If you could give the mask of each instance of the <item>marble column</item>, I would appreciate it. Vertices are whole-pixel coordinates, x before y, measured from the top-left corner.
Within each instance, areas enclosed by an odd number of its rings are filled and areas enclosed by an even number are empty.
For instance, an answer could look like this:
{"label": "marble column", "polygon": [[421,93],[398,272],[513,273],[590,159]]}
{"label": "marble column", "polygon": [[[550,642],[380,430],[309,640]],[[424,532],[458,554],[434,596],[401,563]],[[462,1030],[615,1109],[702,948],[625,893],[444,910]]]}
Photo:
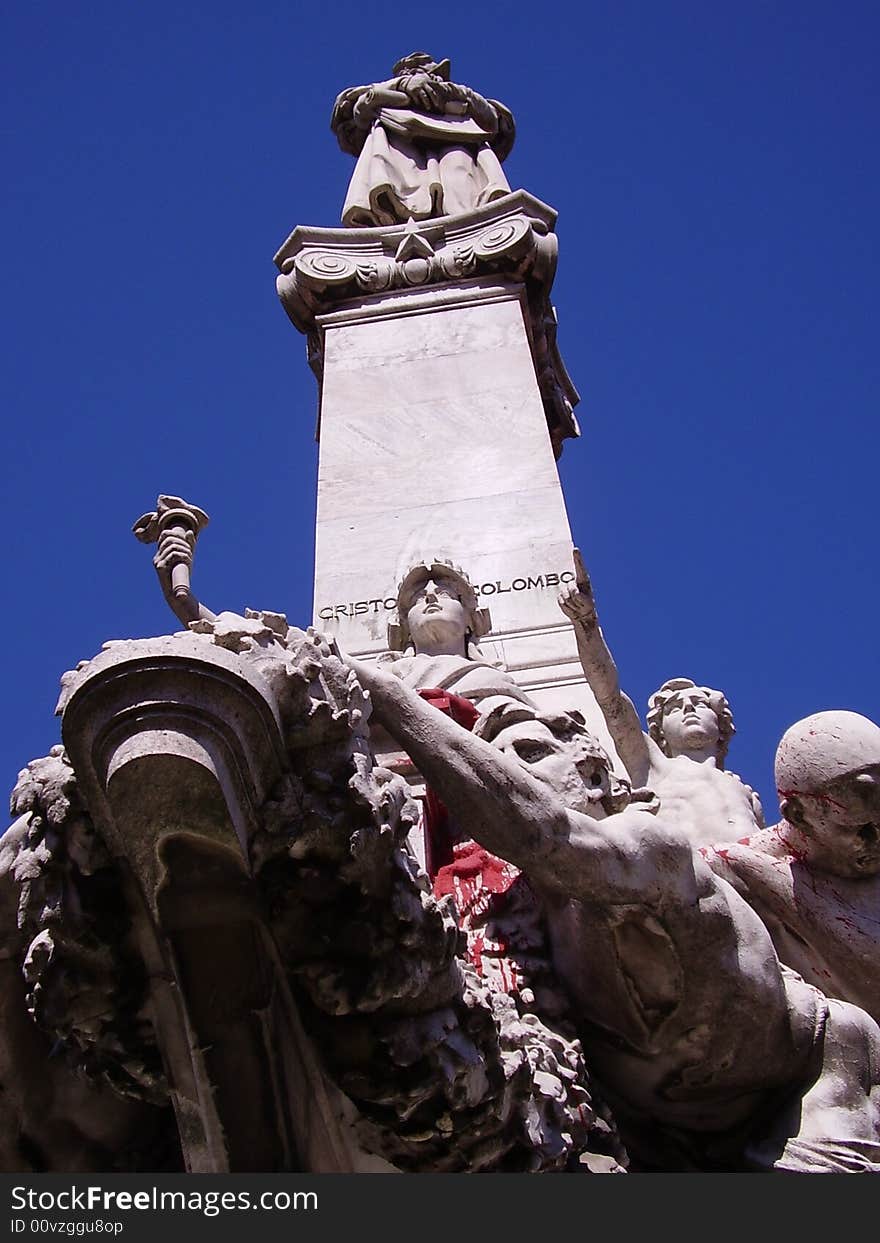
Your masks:
{"label": "marble column", "polygon": [[424,557],[450,559],[465,570],[492,617],[492,631],[482,645],[543,708],[579,708],[613,754],[602,718],[579,666],[572,629],[555,602],[561,586],[572,580],[572,539],[556,465],[565,438],[580,434],[572,410],[578,399],[555,345],[555,316],[548,297],[556,265],[555,210],[519,190],[465,215],[363,230],[298,227],[276,254],[279,295],[294,325],[308,336],[309,358],[319,380],[319,456],[314,625],[337,638],[343,650],[367,658],[385,650],[397,583],[410,565]]}

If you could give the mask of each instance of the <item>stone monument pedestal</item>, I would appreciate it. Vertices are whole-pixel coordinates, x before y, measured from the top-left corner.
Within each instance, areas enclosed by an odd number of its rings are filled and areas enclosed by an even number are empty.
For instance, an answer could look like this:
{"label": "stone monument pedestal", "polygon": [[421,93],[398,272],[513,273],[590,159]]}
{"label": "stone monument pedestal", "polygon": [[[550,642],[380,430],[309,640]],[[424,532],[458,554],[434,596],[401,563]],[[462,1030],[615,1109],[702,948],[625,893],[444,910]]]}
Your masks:
{"label": "stone monument pedestal", "polygon": [[410,565],[424,558],[447,559],[463,567],[492,618],[491,633],[481,644],[489,659],[504,662],[518,684],[544,709],[579,709],[612,755],[614,748],[581,669],[572,630],[555,602],[561,587],[573,580],[570,529],[555,462],[565,438],[580,434],[572,411],[578,397],[555,346],[555,317],[548,298],[556,263],[555,211],[522,190],[466,214],[382,228],[344,229],[297,228],[277,253],[279,295],[294,325],[308,336],[310,362],[319,380],[319,459],[314,626],[336,637],[343,651],[368,658],[387,649],[387,624],[394,616],[396,586]]}

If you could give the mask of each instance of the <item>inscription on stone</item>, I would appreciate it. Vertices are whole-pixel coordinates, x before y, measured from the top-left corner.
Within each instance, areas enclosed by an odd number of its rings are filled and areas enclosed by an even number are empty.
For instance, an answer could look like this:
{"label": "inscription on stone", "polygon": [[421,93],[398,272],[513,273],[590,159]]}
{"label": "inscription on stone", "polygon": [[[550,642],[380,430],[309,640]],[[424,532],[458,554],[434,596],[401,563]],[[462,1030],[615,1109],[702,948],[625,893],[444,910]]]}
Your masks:
{"label": "inscription on stone", "polygon": [[[575,575],[570,571],[564,571],[559,573],[553,572],[543,574],[517,577],[506,583],[502,580],[489,581],[474,588],[476,594],[486,596],[497,594],[555,588],[575,581]],[[389,596],[325,606],[318,610],[317,615],[320,620],[329,621],[341,616],[352,617],[396,609],[396,596]]]}

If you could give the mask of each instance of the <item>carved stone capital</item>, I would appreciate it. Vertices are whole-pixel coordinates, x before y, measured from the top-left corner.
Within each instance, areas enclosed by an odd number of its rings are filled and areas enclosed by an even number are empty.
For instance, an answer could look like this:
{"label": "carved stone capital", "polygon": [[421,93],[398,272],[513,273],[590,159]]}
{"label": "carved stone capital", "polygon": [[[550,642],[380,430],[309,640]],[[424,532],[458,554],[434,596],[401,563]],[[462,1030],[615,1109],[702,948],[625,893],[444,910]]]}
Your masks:
{"label": "carved stone capital", "polygon": [[390,292],[452,284],[481,277],[500,278],[524,286],[527,327],[534,364],[551,436],[558,457],[564,439],[580,435],[573,409],[579,399],[556,347],[556,317],[549,298],[557,262],[556,211],[521,189],[472,212],[386,227],[352,229],[297,227],[273,258],[281,273],[275,284],[289,318],[309,339],[309,362],[321,382],[323,363],[321,316]]}

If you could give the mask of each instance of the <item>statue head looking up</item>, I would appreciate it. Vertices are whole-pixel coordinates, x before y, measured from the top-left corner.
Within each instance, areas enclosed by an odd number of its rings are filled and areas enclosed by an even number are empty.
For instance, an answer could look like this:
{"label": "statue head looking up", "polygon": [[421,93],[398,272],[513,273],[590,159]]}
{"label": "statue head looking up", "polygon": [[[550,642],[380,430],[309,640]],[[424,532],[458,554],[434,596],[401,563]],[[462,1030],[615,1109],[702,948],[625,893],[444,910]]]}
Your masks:
{"label": "statue head looking up", "polygon": [[647,717],[648,733],[663,753],[671,758],[686,756],[698,761],[714,757],[717,767],[722,768],[730,740],[735,732],[730,705],[721,691],[697,685],[687,677],[667,680],[650,698]]}
{"label": "statue head looking up", "polygon": [[880,874],[880,727],[860,714],[843,710],[819,712],[793,724],[782,737],[775,758],[775,777],[783,818],[792,831],[789,842],[812,867],[839,877],[864,878]]}
{"label": "statue head looking up", "polygon": [[396,619],[388,626],[388,647],[397,651],[413,650],[418,654],[462,656],[466,658],[479,659],[476,642],[490,629],[491,621],[488,610],[479,608],[475,591],[464,572],[448,560],[430,559],[418,563],[407,571],[398,587]]}

